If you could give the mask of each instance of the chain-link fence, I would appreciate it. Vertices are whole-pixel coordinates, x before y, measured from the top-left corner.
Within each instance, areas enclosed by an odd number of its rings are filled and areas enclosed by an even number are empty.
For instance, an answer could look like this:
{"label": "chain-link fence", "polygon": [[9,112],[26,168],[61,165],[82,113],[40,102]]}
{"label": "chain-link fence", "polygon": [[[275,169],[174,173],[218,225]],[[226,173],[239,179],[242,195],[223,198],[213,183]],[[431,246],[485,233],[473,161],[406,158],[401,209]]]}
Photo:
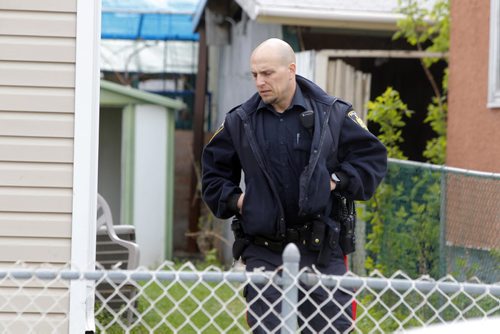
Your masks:
{"label": "chain-link fence", "polygon": [[[390,159],[388,173],[373,199],[365,203],[365,208],[360,215],[366,223],[366,253],[360,262],[362,267],[366,264],[369,270],[378,269],[387,276],[401,269],[412,277],[427,275],[438,278],[450,273],[460,281],[476,276],[483,282],[500,282],[500,174],[479,172],[415,162]],[[357,233],[362,244],[361,236],[365,233]],[[364,251],[363,245],[360,254],[354,255],[359,257]]]}
{"label": "chain-link fence", "polygon": [[[403,273],[397,273],[388,279],[376,273],[369,277],[361,277],[350,274],[343,276],[325,276],[306,269],[299,270],[299,256],[297,248],[289,245],[284,251],[284,264],[279,272],[248,272],[234,268],[230,271],[223,271],[213,266],[201,271],[189,263],[177,268],[167,263],[155,271],[142,270],[132,271],[100,271],[84,272],[65,270],[11,268],[0,270],[0,332],[5,333],[68,333],[68,316],[69,280],[86,280],[95,283],[95,321],[97,333],[247,333],[259,328],[268,333],[316,332],[311,329],[311,318],[322,318],[329,332],[337,332],[334,326],[340,317],[351,318],[345,315],[355,307],[355,318],[350,329],[355,333],[385,333],[442,323],[450,323],[467,319],[500,317],[500,285],[483,284],[478,282],[460,283],[449,277],[436,281],[424,278],[413,280]],[[245,286],[274,287],[280,296],[277,303],[269,305],[263,317],[273,316],[279,323],[274,329],[266,328],[267,323],[259,318],[253,326],[248,326],[246,318],[257,316],[250,311],[243,295]],[[318,312],[306,316],[300,311],[305,302],[314,302],[310,295],[319,290],[327,294],[332,301],[339,290],[351,297],[345,305],[338,305],[338,312],[327,317],[322,312],[322,305],[314,305]]]}

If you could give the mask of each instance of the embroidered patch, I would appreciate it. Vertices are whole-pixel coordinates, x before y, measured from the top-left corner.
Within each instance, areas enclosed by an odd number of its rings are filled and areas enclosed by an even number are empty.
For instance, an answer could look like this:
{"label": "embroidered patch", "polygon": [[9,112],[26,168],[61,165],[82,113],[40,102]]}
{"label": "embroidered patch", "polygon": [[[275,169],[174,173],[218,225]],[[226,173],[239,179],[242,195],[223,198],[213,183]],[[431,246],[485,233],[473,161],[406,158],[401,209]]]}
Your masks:
{"label": "embroidered patch", "polygon": [[368,131],[368,129],[364,122],[363,121],[356,113],[354,110],[353,110],[348,113],[348,117],[352,119],[352,120],[363,128]]}

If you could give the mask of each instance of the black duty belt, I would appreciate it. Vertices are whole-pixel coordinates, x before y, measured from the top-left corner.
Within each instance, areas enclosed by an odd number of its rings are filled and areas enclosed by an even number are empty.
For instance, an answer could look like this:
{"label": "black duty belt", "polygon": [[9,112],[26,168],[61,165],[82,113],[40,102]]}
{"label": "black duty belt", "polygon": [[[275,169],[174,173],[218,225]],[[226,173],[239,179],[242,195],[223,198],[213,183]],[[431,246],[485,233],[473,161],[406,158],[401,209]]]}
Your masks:
{"label": "black duty belt", "polygon": [[261,246],[267,248],[271,251],[281,253],[284,249],[287,244],[292,242],[299,244],[304,244],[310,239],[311,233],[311,227],[309,223],[305,225],[300,227],[288,228],[286,230],[286,237],[283,239],[279,239],[267,236],[258,235],[252,238],[252,242],[256,245]]}

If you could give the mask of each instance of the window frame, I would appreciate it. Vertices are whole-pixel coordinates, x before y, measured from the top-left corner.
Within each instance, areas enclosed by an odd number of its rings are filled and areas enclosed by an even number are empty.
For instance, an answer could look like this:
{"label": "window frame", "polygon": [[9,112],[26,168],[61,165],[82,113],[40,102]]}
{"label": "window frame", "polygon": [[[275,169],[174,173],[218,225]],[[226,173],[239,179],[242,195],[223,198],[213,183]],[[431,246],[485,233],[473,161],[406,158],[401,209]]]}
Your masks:
{"label": "window frame", "polygon": [[488,86],[488,97],[487,108],[500,108],[500,0],[490,0],[490,26],[489,59]]}

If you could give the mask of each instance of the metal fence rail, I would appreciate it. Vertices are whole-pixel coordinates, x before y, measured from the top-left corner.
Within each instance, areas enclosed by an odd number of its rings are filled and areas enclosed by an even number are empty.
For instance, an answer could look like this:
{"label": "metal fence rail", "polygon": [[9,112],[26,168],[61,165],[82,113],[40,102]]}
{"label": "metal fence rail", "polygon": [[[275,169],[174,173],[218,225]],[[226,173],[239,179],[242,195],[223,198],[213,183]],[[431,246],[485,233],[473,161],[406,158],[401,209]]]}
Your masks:
{"label": "metal fence rail", "polygon": [[[298,270],[299,256],[296,247],[289,245],[284,253],[284,264],[281,272],[257,272],[247,273],[241,270],[223,271],[213,266],[201,271],[188,263],[177,269],[167,263],[155,271],[144,270],[132,271],[96,271],[84,272],[69,270],[0,268],[0,333],[68,333],[68,314],[69,280],[82,280],[95,282],[95,324],[97,333],[247,333],[253,331],[246,322],[247,306],[242,295],[244,286],[248,284],[273,285],[281,294],[280,306],[272,304],[268,312],[275,314],[281,321],[281,325],[267,332],[293,333],[310,329],[306,318],[298,311],[299,305],[309,299],[309,290],[323,289],[333,295],[337,290],[348,291],[357,306],[357,316],[351,328],[356,333],[383,333],[406,330],[410,328],[477,318],[487,318],[500,316],[500,285],[471,282],[458,282],[449,276],[437,281],[425,277],[414,280],[400,272],[387,279],[376,272],[369,277],[320,275],[305,269]],[[339,314],[328,320],[332,324]]]}
{"label": "metal fence rail", "polygon": [[450,274],[460,281],[476,276],[483,282],[492,283],[500,281],[500,206],[497,199],[500,198],[500,173],[488,173],[404,160],[389,159],[388,172],[373,198],[367,202],[361,202],[358,218],[363,219],[357,227],[357,251],[353,254],[351,267],[353,271],[361,274],[366,270],[378,269],[388,276],[401,269],[412,278],[427,275],[435,278]]}

